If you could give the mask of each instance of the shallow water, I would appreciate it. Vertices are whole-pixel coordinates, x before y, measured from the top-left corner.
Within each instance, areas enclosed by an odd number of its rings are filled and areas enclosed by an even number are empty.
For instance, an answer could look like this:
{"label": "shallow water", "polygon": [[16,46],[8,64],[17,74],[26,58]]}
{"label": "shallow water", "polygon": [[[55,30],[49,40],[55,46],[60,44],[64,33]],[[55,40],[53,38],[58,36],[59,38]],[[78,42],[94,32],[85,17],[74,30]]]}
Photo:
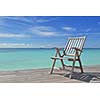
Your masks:
{"label": "shallow water", "polygon": [[[55,50],[53,49],[22,49],[16,48],[18,49],[12,49],[8,48],[10,49],[6,48],[8,49],[0,49],[0,69],[1,71],[8,70],[20,70],[27,69],[42,68],[50,68],[52,65],[52,60],[49,58],[54,55],[55,55]],[[84,52],[81,57],[83,64],[83,65],[87,66],[96,65],[100,65],[100,49],[84,49]],[[60,66],[61,65],[60,62],[57,62],[57,66]],[[65,63],[69,64],[71,63],[67,62]]]}

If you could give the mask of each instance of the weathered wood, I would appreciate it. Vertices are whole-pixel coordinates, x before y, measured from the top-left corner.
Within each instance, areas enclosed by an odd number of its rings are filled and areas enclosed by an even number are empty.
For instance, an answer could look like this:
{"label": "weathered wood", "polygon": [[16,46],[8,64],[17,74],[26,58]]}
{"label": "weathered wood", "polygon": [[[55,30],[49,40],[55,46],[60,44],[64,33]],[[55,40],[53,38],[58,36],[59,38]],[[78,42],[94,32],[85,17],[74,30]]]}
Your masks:
{"label": "weathered wood", "polygon": [[[56,59],[54,59],[51,71],[50,72],[51,75],[53,72],[56,61]],[[56,51],[55,57],[57,57],[57,53]]]}
{"label": "weathered wood", "polygon": [[82,74],[83,72],[83,70],[81,62],[79,55],[78,57],[79,61],[78,59],[81,71]]}
{"label": "weathered wood", "polygon": [[[68,38],[68,41],[65,47],[62,56],[60,53],[60,49],[57,49],[56,47],[56,53],[57,55],[54,57],[51,58],[54,60],[53,65],[51,70],[51,74],[53,72],[56,60],[60,60],[62,65],[62,68],[65,69],[64,64],[65,66],[63,59],[64,61],[64,57],[67,56],[68,58],[67,60],[69,61],[73,61],[72,69],[69,77],[71,78],[72,76],[73,71],[74,73],[75,62],[78,61],[80,66],[81,73],[83,73],[83,70],[80,58],[82,51],[85,41],[86,37],[85,36],[83,37],[76,37]],[[74,58],[69,58],[70,57],[72,56]],[[58,55],[58,58],[57,56]]]}
{"label": "weathered wood", "polygon": [[[65,69],[63,59],[60,59],[62,66],[63,69]],[[62,57],[59,50],[57,51],[60,58],[61,57]]]}
{"label": "weathered wood", "polygon": [[[62,57],[60,53],[60,49],[58,48],[56,48],[56,53],[55,57],[52,57],[53,61],[54,59],[53,63],[52,68],[50,72],[51,75],[53,72],[56,61],[58,59],[61,61],[62,67],[64,69],[65,69],[63,59],[59,59],[60,58]],[[57,54],[59,57],[59,58],[57,58]]]}
{"label": "weathered wood", "polygon": [[51,71],[50,72],[51,75],[53,72],[56,61],[56,59],[54,59],[54,60]]}
{"label": "weathered wood", "polygon": [[72,69],[70,74],[69,77],[71,80],[72,76],[73,72],[74,72],[75,60],[73,60]]}

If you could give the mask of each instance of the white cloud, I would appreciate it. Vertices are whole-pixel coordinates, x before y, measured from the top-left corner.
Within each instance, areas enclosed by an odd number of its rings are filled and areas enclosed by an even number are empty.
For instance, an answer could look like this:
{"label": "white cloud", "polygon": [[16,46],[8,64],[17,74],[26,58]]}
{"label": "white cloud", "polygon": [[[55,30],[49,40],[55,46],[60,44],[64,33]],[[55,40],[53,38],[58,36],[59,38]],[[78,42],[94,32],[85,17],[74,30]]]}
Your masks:
{"label": "white cloud", "polygon": [[37,34],[45,36],[52,36],[56,35],[56,32],[38,32]]}
{"label": "white cloud", "polygon": [[92,30],[91,28],[88,28],[83,31],[88,32]]}
{"label": "white cloud", "polygon": [[37,19],[36,22],[40,23],[44,22],[48,22],[50,20],[46,19]]}
{"label": "white cloud", "polygon": [[31,20],[26,17],[22,16],[4,16],[0,18],[5,19],[7,19],[16,20],[28,22],[31,22]]}
{"label": "white cloud", "polygon": [[54,30],[54,28],[50,26],[36,26],[32,27],[33,30],[37,30],[44,31],[49,31]]}
{"label": "white cloud", "polygon": [[34,26],[36,27],[32,27],[31,30],[33,34],[35,34],[43,36],[54,36],[58,33],[56,31],[53,27],[47,26]]}
{"label": "white cloud", "polygon": [[66,27],[62,27],[63,30],[70,31],[75,31],[76,29],[72,27],[64,26]]}
{"label": "white cloud", "polygon": [[0,33],[0,38],[24,38],[31,37],[29,35],[21,34],[8,33]]}
{"label": "white cloud", "polygon": [[35,26],[31,28],[31,32],[34,34],[42,36],[73,36],[73,34],[69,33],[65,33],[56,31],[56,29],[50,26]]}
{"label": "white cloud", "polygon": [[32,48],[34,46],[31,44],[19,43],[0,43],[0,48]]}
{"label": "white cloud", "polygon": [[36,23],[40,23],[47,22],[54,20],[58,19],[56,18],[58,17],[50,18],[44,18],[42,15],[41,17],[35,16],[30,16],[33,18],[29,18],[28,16],[4,16],[0,18],[7,19],[15,20],[22,21],[30,23],[34,23],[32,22]]}
{"label": "white cloud", "polygon": [[35,18],[36,22],[40,23],[45,22],[47,22],[52,21],[57,19],[59,17],[49,18],[47,19],[42,17],[42,18],[37,19],[39,18]]}

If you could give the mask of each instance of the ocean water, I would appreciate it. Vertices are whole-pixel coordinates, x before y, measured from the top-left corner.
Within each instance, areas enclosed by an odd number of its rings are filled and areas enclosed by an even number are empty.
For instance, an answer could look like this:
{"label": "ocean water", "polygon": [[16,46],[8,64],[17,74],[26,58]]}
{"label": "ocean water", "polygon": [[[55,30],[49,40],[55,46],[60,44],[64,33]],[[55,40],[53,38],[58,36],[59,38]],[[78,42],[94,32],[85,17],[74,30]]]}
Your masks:
{"label": "ocean water", "polygon": [[[0,49],[0,71],[16,70],[32,69],[45,68],[50,68],[52,65],[52,59],[51,61],[50,57],[55,55],[55,49],[28,49],[30,48],[26,49],[22,49],[16,48],[18,49],[13,49],[9,48],[5,49],[1,48],[3,49]],[[82,62],[84,66],[99,65],[100,65],[100,49],[84,49],[84,53],[82,53],[81,60],[82,58]],[[56,66],[61,66],[60,62],[57,62]],[[67,64],[72,64],[70,63],[66,61]]]}

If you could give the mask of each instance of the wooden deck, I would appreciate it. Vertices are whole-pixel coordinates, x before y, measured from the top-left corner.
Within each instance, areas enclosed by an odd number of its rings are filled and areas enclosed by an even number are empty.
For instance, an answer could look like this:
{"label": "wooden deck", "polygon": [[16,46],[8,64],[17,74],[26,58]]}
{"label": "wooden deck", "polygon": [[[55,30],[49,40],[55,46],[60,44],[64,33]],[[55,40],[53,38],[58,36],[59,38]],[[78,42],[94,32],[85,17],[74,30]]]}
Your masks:
{"label": "wooden deck", "polygon": [[95,83],[100,82],[100,66],[96,66],[92,67],[84,68],[84,73],[82,74],[79,73],[77,68],[76,72],[77,70],[77,72],[74,73],[72,77],[72,79],[69,79],[67,74],[70,73],[66,70],[67,71],[60,71],[56,69],[54,73],[55,74],[49,74],[50,70],[51,69],[36,69],[28,70],[12,71],[0,71],[0,83],[84,83],[82,82],[90,83],[88,82],[93,83]]}

